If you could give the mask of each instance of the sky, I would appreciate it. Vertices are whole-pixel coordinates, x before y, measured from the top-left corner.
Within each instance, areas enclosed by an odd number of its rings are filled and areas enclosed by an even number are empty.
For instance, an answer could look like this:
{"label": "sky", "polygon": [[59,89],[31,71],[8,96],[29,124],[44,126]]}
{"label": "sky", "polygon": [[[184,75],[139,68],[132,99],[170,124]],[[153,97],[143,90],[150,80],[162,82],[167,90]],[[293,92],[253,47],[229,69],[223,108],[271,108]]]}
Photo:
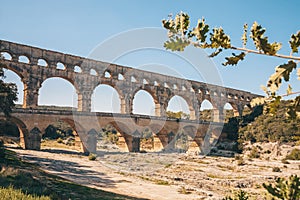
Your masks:
{"label": "sky", "polygon": [[[223,1],[219,0],[211,1],[164,1],[154,0],[150,1],[140,0],[112,0],[108,1],[96,0],[81,1],[77,0],[56,0],[46,1],[30,0],[24,1],[12,0],[8,1],[0,0],[0,39],[57,51],[65,53],[98,59],[105,60],[101,52],[108,50],[100,47],[112,47],[107,51],[114,53],[123,47],[129,48],[126,40],[119,41],[115,38],[123,39],[129,33],[135,37],[131,42],[135,43],[134,39],[154,41],[153,35],[138,30],[146,30],[150,27],[160,34],[166,32],[162,29],[161,20],[182,11],[190,14],[191,26],[195,26],[198,19],[204,17],[211,27],[223,27],[226,33],[230,35],[232,43],[237,46],[241,46],[241,37],[244,23],[251,25],[255,20],[267,29],[266,34],[271,42],[277,41],[282,43],[283,47],[280,53],[290,55],[288,42],[291,35],[300,30],[300,2],[296,0],[284,1],[260,1],[256,0],[240,2],[235,0]],[[282,59],[256,55],[247,55],[246,59],[237,66],[231,67],[225,67],[221,65],[226,54],[221,55],[211,60],[206,57],[206,51],[191,49],[189,55],[195,59],[199,58],[201,65],[201,74],[194,73],[193,68],[186,58],[186,54],[176,54],[166,51],[161,48],[141,48],[128,51],[114,57],[113,62],[127,66],[202,81],[218,84],[228,87],[249,91],[253,93],[263,94],[260,85],[266,85],[269,76],[274,73],[274,67],[288,61]],[[67,81],[54,79],[44,81],[40,93],[39,104],[75,106],[77,98],[73,88]],[[115,113],[119,111],[118,99],[107,100],[107,93],[113,96],[117,95],[109,86],[100,86],[94,91],[92,106],[95,111],[106,111],[111,106]],[[147,93],[141,92],[135,97],[136,113],[153,113],[153,102]],[[19,102],[22,102],[22,84],[12,72],[6,71],[7,81],[17,82],[20,91]],[[187,106],[178,98],[170,109],[174,111],[183,110],[187,112]],[[294,91],[300,91],[300,84],[293,72],[290,82]],[[155,41],[163,43],[166,37]],[[250,39],[247,47],[253,48]],[[280,92],[285,93],[286,84]],[[146,102],[148,106],[144,106]]]}

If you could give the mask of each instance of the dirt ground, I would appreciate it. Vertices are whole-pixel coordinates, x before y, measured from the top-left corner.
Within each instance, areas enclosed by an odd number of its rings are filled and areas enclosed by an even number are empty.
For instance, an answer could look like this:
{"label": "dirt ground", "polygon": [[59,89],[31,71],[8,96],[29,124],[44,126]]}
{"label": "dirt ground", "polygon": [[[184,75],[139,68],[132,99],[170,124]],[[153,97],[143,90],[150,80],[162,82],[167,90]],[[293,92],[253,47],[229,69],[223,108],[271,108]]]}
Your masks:
{"label": "dirt ground", "polygon": [[[211,156],[188,155],[184,153],[132,153],[110,152],[99,152],[96,161],[91,161],[85,156],[73,150],[59,149],[45,149],[41,151],[14,149],[22,159],[37,164],[46,171],[83,185],[130,196],[152,199],[219,199],[241,189],[246,191],[255,199],[263,199],[265,191],[262,187],[262,183],[271,182],[277,177],[287,177],[293,174],[300,174],[300,161],[289,161],[283,164],[282,160],[286,154],[290,152],[292,148],[300,148],[286,145],[279,146],[276,142],[267,144],[257,144],[260,150],[260,158],[249,158],[248,154],[253,146],[249,147],[249,151],[242,155],[242,162],[234,158]],[[281,172],[273,172],[273,167],[279,167]]]}

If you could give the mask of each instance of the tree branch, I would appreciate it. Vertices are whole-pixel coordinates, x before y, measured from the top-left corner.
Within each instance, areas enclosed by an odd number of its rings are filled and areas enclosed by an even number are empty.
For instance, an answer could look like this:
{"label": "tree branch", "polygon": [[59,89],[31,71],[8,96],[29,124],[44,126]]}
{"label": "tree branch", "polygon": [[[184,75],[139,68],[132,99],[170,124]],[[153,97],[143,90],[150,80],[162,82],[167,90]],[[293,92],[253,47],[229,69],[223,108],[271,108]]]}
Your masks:
{"label": "tree branch", "polygon": [[275,54],[273,55],[267,54],[263,52],[258,51],[245,48],[241,48],[232,46],[231,49],[236,50],[244,51],[244,52],[257,54],[271,56],[282,58],[287,59],[297,60],[300,61],[300,57],[291,56],[279,54]]}

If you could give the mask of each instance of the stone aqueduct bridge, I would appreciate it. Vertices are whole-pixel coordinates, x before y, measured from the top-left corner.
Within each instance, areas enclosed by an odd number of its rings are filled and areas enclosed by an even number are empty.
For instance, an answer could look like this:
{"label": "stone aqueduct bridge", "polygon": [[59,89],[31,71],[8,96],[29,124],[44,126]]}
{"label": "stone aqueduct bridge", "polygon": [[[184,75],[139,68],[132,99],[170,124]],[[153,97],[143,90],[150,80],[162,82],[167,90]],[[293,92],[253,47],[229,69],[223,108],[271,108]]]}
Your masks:
{"label": "stone aqueduct bridge", "polygon": [[[141,132],[144,127],[150,128],[154,134],[154,138],[159,149],[167,146],[171,139],[166,135],[171,132],[175,133],[180,129],[185,130],[192,139],[193,144],[199,146],[203,141],[204,133],[214,125],[214,129],[220,127],[223,119],[223,111],[225,103],[230,103],[237,114],[241,114],[245,106],[250,106],[250,100],[259,96],[248,92],[195,81],[178,78],[99,61],[15,43],[0,40],[0,53],[6,55],[0,62],[8,69],[14,71],[21,79],[24,85],[24,96],[22,109],[14,109],[11,119],[19,128],[22,143],[24,148],[40,149],[40,143],[35,141],[36,133],[42,133],[48,125],[59,120],[63,120],[72,126],[77,136],[77,141],[84,151],[94,151],[95,145],[91,144],[93,134],[91,130],[95,130],[108,124],[112,124],[120,133],[126,146],[129,151],[137,151],[139,147],[138,137],[135,137],[135,132]],[[60,77],[70,82],[75,88],[78,95],[78,105],[76,111],[53,110],[41,109],[38,105],[39,90],[45,80],[53,77]],[[91,112],[91,100],[94,89],[100,84],[108,84],[118,92],[121,104],[121,110],[119,114]],[[155,105],[155,117],[136,115],[132,114],[134,95],[140,90],[145,90],[153,97]],[[174,120],[166,118],[166,109],[171,98],[176,95],[180,96],[186,100],[190,111],[190,120]],[[209,100],[214,108],[214,123],[203,122],[200,118],[200,105],[205,99]]]}

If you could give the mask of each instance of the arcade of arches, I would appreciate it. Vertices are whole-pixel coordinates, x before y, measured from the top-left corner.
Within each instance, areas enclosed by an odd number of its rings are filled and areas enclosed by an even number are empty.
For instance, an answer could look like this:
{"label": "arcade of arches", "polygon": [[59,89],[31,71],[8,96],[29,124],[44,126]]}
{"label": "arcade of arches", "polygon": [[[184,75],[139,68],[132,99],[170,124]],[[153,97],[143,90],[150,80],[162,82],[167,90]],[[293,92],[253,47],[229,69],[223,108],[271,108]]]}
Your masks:
{"label": "arcade of arches", "polygon": [[[170,138],[177,138],[176,134],[184,129],[187,136],[180,137],[184,140],[192,137],[194,143],[200,144],[201,137],[207,126],[203,121],[201,112],[206,111],[202,104],[206,100],[210,102],[213,109],[206,115],[211,116],[209,121],[220,122],[224,121],[224,107],[226,103],[230,104],[235,114],[242,114],[245,106],[249,106],[251,99],[259,96],[249,92],[193,81],[135,69],[110,63],[103,62],[57,52],[0,40],[0,53],[5,58],[0,60],[1,64],[16,74],[24,85],[22,108],[16,108],[12,114],[10,121],[18,127],[20,138],[24,142],[23,146],[27,148],[39,149],[41,135],[49,125],[61,120],[69,124],[74,130],[75,139],[81,142],[83,151],[95,150],[95,144],[89,145],[96,133],[92,129],[99,130],[107,124],[114,123],[118,120],[117,126],[130,152],[138,148],[139,144],[138,136],[148,128],[147,133],[152,132],[153,141],[160,141],[161,147],[166,147],[170,142]],[[174,96],[184,97],[184,108],[190,119],[185,121],[183,127],[178,127],[178,120],[166,119],[165,123],[161,128],[149,127],[151,120],[158,124],[164,119]],[[70,101],[63,104],[59,99],[61,95],[52,98],[44,97],[45,93],[53,93],[48,89],[44,91],[48,84],[55,85],[57,81],[50,80],[59,80],[69,87],[70,93],[63,93]],[[98,91],[106,89],[110,87],[110,91],[116,99],[111,110],[105,110],[100,113],[90,112],[99,110],[95,107],[95,102],[101,102],[106,96],[97,99]],[[150,110],[137,110],[148,99],[151,104]],[[39,104],[51,105],[62,103],[59,107],[40,106]],[[59,101],[44,103],[48,99],[54,99]],[[61,88],[58,84],[53,94]],[[183,129],[191,126],[195,128]],[[67,106],[73,108],[60,107]]]}

